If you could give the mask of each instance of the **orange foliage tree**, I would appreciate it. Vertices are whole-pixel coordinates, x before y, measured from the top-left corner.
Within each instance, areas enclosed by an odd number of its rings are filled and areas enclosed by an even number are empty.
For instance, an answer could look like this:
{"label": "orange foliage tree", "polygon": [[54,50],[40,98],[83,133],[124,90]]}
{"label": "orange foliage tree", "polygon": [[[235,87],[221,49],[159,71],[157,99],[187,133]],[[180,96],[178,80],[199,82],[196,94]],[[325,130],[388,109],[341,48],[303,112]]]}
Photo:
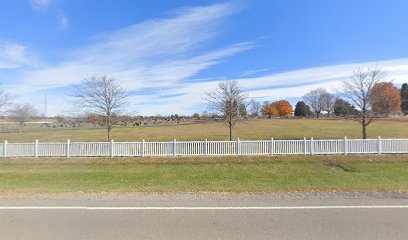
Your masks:
{"label": "orange foliage tree", "polygon": [[372,111],[378,114],[382,115],[387,116],[393,113],[401,113],[401,100],[400,93],[399,89],[394,86],[392,82],[380,82],[375,84],[373,88],[371,93],[370,100],[372,107]]}
{"label": "orange foliage tree", "polygon": [[293,110],[292,106],[289,102],[285,100],[281,100],[281,101],[274,102],[273,105],[275,106],[278,111],[278,115],[281,116],[288,116],[292,115]]}
{"label": "orange foliage tree", "polygon": [[280,101],[279,101],[271,103],[265,103],[263,107],[263,113],[271,118],[273,116],[288,116],[292,114],[293,110],[293,109],[291,105],[288,101],[282,100]]}
{"label": "orange foliage tree", "polygon": [[275,105],[273,103],[271,104],[265,104],[263,108],[263,111],[265,115],[269,116],[270,119],[272,116],[276,116],[279,115],[279,112]]}

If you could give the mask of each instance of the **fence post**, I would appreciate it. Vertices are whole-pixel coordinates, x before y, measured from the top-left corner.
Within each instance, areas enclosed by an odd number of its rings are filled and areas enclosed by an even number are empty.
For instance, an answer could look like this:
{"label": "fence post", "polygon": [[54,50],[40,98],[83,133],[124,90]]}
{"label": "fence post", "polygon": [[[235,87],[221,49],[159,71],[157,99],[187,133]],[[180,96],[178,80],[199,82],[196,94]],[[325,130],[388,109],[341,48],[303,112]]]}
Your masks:
{"label": "fence post", "polygon": [[348,145],[347,138],[345,135],[344,140],[344,155],[348,155]]}
{"label": "fence post", "polygon": [[275,139],[271,138],[270,143],[270,155],[273,155],[274,153],[274,140]]}
{"label": "fence post", "polygon": [[305,136],[304,139],[303,143],[304,149],[304,155],[307,155],[307,140]]}
{"label": "fence post", "polygon": [[174,139],[173,142],[173,156],[176,156],[176,139]]}
{"label": "fence post", "polygon": [[377,145],[378,154],[381,154],[382,152],[382,143],[381,136],[378,136]]}
{"label": "fence post", "polygon": [[141,156],[144,157],[145,155],[145,141],[146,140],[142,139],[141,148]]}
{"label": "fence post", "polygon": [[67,140],[66,151],[66,157],[69,158],[70,156],[70,139]]}
{"label": "fence post", "polygon": [[3,152],[3,157],[5,158],[9,157],[7,155],[7,147],[8,141],[6,140],[4,141]]}
{"label": "fence post", "polygon": [[205,142],[204,150],[205,148],[204,153],[206,155],[208,155],[208,142],[206,137]]}
{"label": "fence post", "polygon": [[110,146],[110,157],[113,158],[114,156],[114,141],[112,138]]}
{"label": "fence post", "polygon": [[311,137],[310,142],[310,154],[313,155],[314,155],[314,141],[313,137]]}
{"label": "fence post", "polygon": [[37,138],[35,141],[35,158],[38,158],[38,154],[39,150],[38,152],[39,145],[39,142]]}
{"label": "fence post", "polygon": [[237,145],[236,152],[237,150],[236,154],[239,155],[240,155],[241,149],[240,150],[241,146],[240,140],[238,137],[237,141]]}

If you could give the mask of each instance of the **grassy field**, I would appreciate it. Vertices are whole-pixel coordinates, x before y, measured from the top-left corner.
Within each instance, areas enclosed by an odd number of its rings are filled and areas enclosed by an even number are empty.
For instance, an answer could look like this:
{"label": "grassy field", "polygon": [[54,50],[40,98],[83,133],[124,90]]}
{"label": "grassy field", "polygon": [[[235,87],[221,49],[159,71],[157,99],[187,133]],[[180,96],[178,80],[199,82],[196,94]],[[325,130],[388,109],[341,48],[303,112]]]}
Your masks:
{"label": "grassy field", "polygon": [[408,155],[380,155],[352,156],[309,156],[239,157],[149,158],[85,159],[3,159],[0,163],[0,193],[49,193],[72,192],[275,192],[298,191],[389,191],[408,192]]}
{"label": "grassy field", "polygon": [[[352,138],[361,138],[361,129],[359,124],[350,120],[291,119],[264,119],[262,120],[249,120],[238,124],[234,130],[234,138],[238,137],[242,139],[252,140],[269,139],[272,137],[276,139],[301,139],[304,137],[313,137],[317,139],[343,138],[345,136]],[[149,141],[170,141],[175,138],[179,140],[203,140],[207,138],[210,140],[228,140],[228,130],[222,123],[201,123],[199,124],[184,124],[168,126],[139,127],[131,128],[118,128],[113,130],[113,138],[117,141],[139,141],[142,139]],[[32,142],[38,139],[41,141],[66,141],[68,138],[72,141],[106,141],[106,131],[102,129],[85,130],[87,129],[71,129],[67,130],[55,129],[28,129],[22,133],[0,133],[0,141],[7,140],[11,142]],[[380,135],[384,138],[408,138],[408,119],[404,118],[398,118],[393,120],[379,120],[368,127],[368,137],[375,138]]]}

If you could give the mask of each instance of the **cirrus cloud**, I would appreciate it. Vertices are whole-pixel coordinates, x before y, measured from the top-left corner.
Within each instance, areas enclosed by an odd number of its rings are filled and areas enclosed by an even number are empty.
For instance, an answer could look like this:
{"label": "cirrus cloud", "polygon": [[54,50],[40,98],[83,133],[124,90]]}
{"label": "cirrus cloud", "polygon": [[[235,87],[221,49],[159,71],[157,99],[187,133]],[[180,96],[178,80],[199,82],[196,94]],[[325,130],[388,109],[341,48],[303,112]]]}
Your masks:
{"label": "cirrus cloud", "polygon": [[34,10],[37,11],[41,10],[45,10],[51,6],[55,1],[56,0],[30,0],[31,5]]}
{"label": "cirrus cloud", "polygon": [[[229,2],[207,6],[184,8],[165,18],[147,20],[127,27],[110,32],[100,34],[91,38],[91,43],[75,49],[68,50],[64,60],[56,63],[50,63],[38,69],[26,71],[21,78],[13,84],[12,90],[22,95],[42,98],[41,93],[45,91],[51,92],[57,89],[67,91],[68,87],[91,75],[109,75],[118,79],[124,87],[130,91],[140,92],[147,88],[152,89],[156,92],[160,90],[182,85],[200,72],[224,61],[229,57],[252,48],[255,45],[251,42],[246,42],[213,48],[206,47],[210,41],[220,34],[219,29],[225,18],[237,12],[240,7],[234,3]],[[63,111],[59,105],[50,106],[50,112],[56,114]],[[49,93],[49,103],[53,102],[53,94]],[[55,96],[55,101],[60,101],[61,96]],[[136,101],[133,105],[139,105]]]}
{"label": "cirrus cloud", "polygon": [[18,68],[24,65],[31,65],[35,63],[35,61],[33,57],[29,52],[27,47],[21,44],[7,40],[1,40],[0,38],[0,69],[9,69]]}

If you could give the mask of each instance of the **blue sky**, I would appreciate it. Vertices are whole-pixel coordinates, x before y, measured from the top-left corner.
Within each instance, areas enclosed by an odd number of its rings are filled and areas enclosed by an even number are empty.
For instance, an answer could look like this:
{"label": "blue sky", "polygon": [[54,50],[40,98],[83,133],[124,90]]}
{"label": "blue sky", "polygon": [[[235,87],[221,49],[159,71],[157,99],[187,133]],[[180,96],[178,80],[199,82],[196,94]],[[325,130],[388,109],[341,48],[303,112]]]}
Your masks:
{"label": "blue sky", "polygon": [[125,88],[131,92],[128,111],[136,111],[142,115],[167,114],[190,114],[205,110],[203,98],[206,91],[213,89],[220,80],[237,79],[250,95],[260,101],[282,99],[296,100],[312,88],[324,87],[333,92],[338,90],[339,80],[346,78],[357,67],[381,66],[388,74],[388,78],[398,85],[408,81],[408,2],[403,0],[386,1],[360,0],[327,1],[275,0],[198,1],[178,0],[167,1],[151,0],[147,1],[37,0],[1,0],[0,7],[0,81],[12,94],[17,95],[17,102],[31,102],[42,112],[44,93],[48,95],[48,116],[67,113],[66,100],[72,85],[91,75],[107,74],[118,79]]}

